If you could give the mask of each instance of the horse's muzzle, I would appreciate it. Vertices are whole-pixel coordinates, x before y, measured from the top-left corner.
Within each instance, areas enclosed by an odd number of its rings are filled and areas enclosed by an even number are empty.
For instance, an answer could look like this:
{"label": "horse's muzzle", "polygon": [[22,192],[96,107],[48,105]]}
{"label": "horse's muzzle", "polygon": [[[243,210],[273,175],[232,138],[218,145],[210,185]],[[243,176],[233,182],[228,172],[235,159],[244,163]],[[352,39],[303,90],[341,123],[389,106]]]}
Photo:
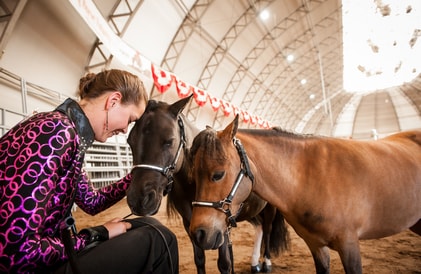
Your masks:
{"label": "horse's muzzle", "polygon": [[130,209],[133,214],[139,216],[148,216],[155,215],[158,211],[160,207],[161,203],[161,195],[158,195],[156,191],[152,190],[147,193],[147,195],[141,196],[134,195],[129,191],[128,190],[127,197],[127,202]]}
{"label": "horse's muzzle", "polygon": [[224,242],[224,236],[222,232],[218,230],[201,227],[200,227],[196,229],[196,230],[192,232],[193,238],[193,239],[198,246],[205,250],[214,249],[218,249]]}

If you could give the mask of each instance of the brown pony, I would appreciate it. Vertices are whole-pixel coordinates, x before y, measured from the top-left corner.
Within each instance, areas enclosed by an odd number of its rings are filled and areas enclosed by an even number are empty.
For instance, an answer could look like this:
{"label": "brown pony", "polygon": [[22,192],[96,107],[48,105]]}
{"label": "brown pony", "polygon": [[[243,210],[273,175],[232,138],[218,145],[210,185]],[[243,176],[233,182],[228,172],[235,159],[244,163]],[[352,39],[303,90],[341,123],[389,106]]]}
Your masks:
{"label": "brown pony", "polygon": [[[362,269],[359,245],[359,239],[374,239],[396,234],[408,228],[421,236],[421,131],[402,132],[377,141],[359,141],[324,137],[304,136],[286,132],[279,129],[267,130],[238,129],[238,116],[223,131],[207,129],[198,134],[194,140],[190,155],[192,176],[196,184],[196,204],[218,201],[231,196],[230,210],[235,212],[252,190],[279,209],[287,221],[307,244],[313,257],[317,273],[329,273],[330,267],[329,247],[339,253],[345,273],[362,273]],[[221,244],[219,234],[226,230],[226,216],[219,211],[209,207],[194,207],[190,225],[190,231],[199,246],[209,247]]]}

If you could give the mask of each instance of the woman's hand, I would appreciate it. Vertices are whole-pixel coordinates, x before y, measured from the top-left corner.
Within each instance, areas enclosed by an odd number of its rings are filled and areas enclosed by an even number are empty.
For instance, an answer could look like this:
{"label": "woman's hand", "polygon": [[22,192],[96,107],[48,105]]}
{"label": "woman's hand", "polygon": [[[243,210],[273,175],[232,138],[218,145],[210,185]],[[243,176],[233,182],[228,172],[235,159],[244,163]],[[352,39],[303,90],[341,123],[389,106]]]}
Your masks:
{"label": "woman's hand", "polygon": [[128,222],[123,221],[121,218],[116,218],[112,220],[105,223],[104,226],[108,231],[109,235],[109,239],[111,239],[117,236],[126,232],[131,228],[131,224]]}

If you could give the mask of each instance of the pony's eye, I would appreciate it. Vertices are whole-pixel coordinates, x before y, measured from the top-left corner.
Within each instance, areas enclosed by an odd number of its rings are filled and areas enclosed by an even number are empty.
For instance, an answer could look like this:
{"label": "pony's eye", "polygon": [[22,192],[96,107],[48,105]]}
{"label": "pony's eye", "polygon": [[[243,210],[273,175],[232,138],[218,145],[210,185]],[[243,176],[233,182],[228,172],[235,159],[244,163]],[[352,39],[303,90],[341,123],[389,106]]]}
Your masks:
{"label": "pony's eye", "polygon": [[164,146],[169,147],[171,147],[173,143],[173,139],[169,139],[164,141]]}
{"label": "pony's eye", "polygon": [[212,177],[212,181],[214,181],[215,182],[220,180],[224,177],[225,173],[224,171],[218,171],[220,172],[215,172]]}

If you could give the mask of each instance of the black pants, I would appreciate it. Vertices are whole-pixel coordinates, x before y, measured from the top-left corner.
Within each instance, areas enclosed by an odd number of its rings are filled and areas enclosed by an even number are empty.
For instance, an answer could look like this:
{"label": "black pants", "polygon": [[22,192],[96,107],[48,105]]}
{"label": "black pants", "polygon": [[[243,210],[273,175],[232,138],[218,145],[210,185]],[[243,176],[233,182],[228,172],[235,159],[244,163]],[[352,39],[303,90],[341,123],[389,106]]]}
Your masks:
{"label": "black pants", "polygon": [[[132,223],[132,229],[121,235],[109,240],[103,242],[89,250],[80,252],[77,256],[76,262],[81,274],[92,274],[99,273],[104,274],[108,273],[112,274],[147,273],[178,274],[178,246],[176,237],[171,231],[154,218],[147,217],[126,220]],[[70,262],[68,262],[53,273],[58,273],[68,274],[73,273]]]}

